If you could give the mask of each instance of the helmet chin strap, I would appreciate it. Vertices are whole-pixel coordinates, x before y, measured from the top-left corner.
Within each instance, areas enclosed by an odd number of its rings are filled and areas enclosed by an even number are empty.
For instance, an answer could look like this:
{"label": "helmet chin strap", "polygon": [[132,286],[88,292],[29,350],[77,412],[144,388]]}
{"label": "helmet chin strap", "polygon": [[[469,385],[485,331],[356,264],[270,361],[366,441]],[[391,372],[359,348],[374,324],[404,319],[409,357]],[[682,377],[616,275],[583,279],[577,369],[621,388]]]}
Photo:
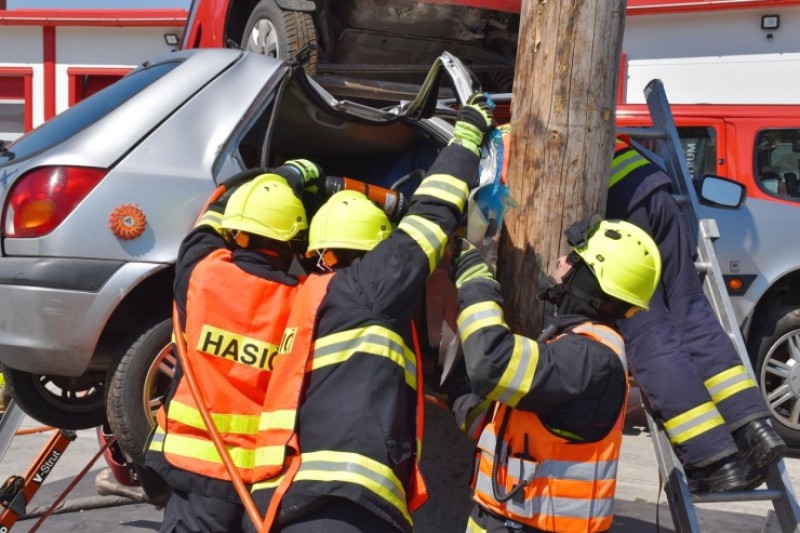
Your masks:
{"label": "helmet chin strap", "polygon": [[321,250],[316,250],[317,256],[318,254],[318,259],[316,263],[316,267],[321,271],[327,273],[333,272],[333,266],[335,266],[336,262],[334,253],[326,249]]}
{"label": "helmet chin strap", "polygon": [[618,306],[608,301],[601,300],[591,295],[576,287],[571,287],[566,291],[572,294],[576,297],[588,303],[592,307],[603,313],[614,314],[618,311]]}
{"label": "helmet chin strap", "polygon": [[235,243],[242,248],[247,248],[250,239],[249,235],[245,232],[238,230],[232,230],[231,234]]}
{"label": "helmet chin strap", "polygon": [[[555,283],[543,290],[538,296],[539,299],[548,301],[552,303],[558,312],[559,304],[562,302],[564,295],[569,294],[585,302],[591,307],[602,313],[614,316],[624,316],[627,309],[621,310],[619,305],[607,300],[600,299],[577,287],[573,282],[579,265],[576,264],[564,275],[562,283]],[[547,279],[555,281],[552,277]]]}
{"label": "helmet chin strap", "polygon": [[536,297],[540,300],[548,301],[557,306],[564,294],[568,292],[569,288],[563,283],[554,283],[555,281],[552,277],[547,279],[553,281],[553,283],[539,293]]}

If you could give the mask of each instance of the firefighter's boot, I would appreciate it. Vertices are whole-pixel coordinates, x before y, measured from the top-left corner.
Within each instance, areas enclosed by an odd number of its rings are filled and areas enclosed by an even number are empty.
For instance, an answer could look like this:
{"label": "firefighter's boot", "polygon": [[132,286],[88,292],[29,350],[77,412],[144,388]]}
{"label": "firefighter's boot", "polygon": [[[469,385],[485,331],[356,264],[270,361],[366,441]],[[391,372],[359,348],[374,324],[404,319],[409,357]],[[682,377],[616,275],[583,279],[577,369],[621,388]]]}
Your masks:
{"label": "firefighter's boot", "polygon": [[747,485],[745,474],[736,453],[703,467],[686,467],[685,471],[690,492],[695,493],[711,493],[746,489]]}
{"label": "firefighter's boot", "polygon": [[749,487],[754,488],[764,482],[769,465],[781,459],[787,450],[787,446],[781,437],[771,426],[766,418],[755,420],[736,430],[733,435],[739,450],[739,458],[744,468]]}

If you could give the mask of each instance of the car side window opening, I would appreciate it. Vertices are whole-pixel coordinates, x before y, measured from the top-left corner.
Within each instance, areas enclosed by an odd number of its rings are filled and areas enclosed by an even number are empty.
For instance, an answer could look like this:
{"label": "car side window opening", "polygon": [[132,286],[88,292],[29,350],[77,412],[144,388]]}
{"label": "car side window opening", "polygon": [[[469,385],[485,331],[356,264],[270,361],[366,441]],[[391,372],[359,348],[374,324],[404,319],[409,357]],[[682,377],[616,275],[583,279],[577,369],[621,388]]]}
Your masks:
{"label": "car side window opening", "polygon": [[800,185],[798,176],[800,176],[800,128],[781,129],[762,130],[758,132],[755,142],[755,175],[758,186],[765,192],[770,195],[785,199],[800,201]]}
{"label": "car side window opening", "polygon": [[266,99],[261,99],[242,117],[243,125],[235,130],[225,143],[213,167],[212,171],[217,180],[222,180],[231,175],[246,169],[268,166],[273,166],[270,161],[262,162],[263,152],[266,148],[267,137],[275,108],[275,99],[274,94],[270,94]]}

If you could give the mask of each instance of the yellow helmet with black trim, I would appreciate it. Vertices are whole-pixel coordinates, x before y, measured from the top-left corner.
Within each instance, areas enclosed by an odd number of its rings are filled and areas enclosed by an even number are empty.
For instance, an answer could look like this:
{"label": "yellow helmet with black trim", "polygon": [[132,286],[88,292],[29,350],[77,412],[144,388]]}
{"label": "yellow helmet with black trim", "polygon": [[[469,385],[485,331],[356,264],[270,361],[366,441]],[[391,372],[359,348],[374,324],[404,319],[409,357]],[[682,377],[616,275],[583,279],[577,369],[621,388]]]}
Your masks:
{"label": "yellow helmet with black trim", "polygon": [[320,208],[310,223],[308,253],[318,250],[335,249],[343,249],[369,251],[391,234],[392,226],[386,214],[362,193],[350,190],[342,190],[332,195]]}
{"label": "yellow helmet with black trim", "polygon": [[302,202],[283,178],[274,174],[263,174],[237,188],[228,200],[220,226],[225,229],[235,231],[242,231],[280,241],[289,241],[299,233],[308,228],[305,208]]}
{"label": "yellow helmet with black trim", "polygon": [[662,264],[658,247],[651,237],[639,227],[626,221],[616,220],[602,220],[594,229],[590,229],[590,234],[581,246],[574,246],[573,249],[591,269],[604,293],[623,301],[646,309],[660,279]]}

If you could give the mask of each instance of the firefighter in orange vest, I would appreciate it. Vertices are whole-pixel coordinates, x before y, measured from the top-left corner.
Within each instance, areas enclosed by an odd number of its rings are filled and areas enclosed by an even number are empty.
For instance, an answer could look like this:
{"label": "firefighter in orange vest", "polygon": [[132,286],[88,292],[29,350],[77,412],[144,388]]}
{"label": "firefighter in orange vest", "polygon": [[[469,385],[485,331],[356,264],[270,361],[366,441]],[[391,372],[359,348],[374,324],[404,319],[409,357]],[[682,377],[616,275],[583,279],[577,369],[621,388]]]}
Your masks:
{"label": "firefighter in orange vest", "polygon": [[[478,443],[473,498],[476,504],[468,520],[467,532],[595,532],[608,530],[612,522],[616,476],[628,386],[623,342],[613,327],[615,319],[646,309],[660,276],[661,264],[657,246],[641,229],[627,222],[604,220],[597,216],[575,223],[566,231],[572,253],[559,259],[552,286],[542,293],[554,309],[544,332],[537,341],[512,333],[504,320],[499,286],[477,249],[462,239],[451,272],[459,294],[458,328],[472,394],[460,397],[455,403],[456,418]],[[484,413],[489,420],[486,424],[476,413]]]}
{"label": "firefighter in orange vest", "polygon": [[[204,400],[244,482],[249,485],[272,473],[259,446],[262,408],[274,361],[300,280],[287,272],[294,257],[304,251],[308,224],[299,191],[304,183],[321,178],[319,167],[305,160],[294,160],[272,171],[261,169],[246,171],[228,180],[231,191],[210,206],[181,244],[176,265],[174,292],[189,360],[200,381]],[[148,445],[146,464],[161,475],[172,490],[160,531],[240,531],[248,527],[250,520],[206,428],[179,366]],[[277,458],[279,470],[283,458]]]}
{"label": "firefighter in orange vest", "polygon": [[662,420],[667,434],[685,470],[691,492],[717,492],[754,487],[764,482],[767,466],[781,458],[788,447],[769,423],[769,410],[755,382],[748,374],[730,339],[720,324],[704,293],[694,262],[695,253],[691,235],[676,200],[672,196],[672,182],[669,176],[621,137],[617,137],[608,192],[607,215],[627,220],[644,229],[657,243],[664,261],[663,277],[652,300],[651,311],[619,322],[619,329],[626,342],[631,371],[656,416]]}
{"label": "firefighter in orange vest", "polygon": [[[309,254],[318,255],[323,274],[310,276],[301,289],[299,299],[311,288],[317,293],[318,309],[296,306],[286,329],[301,337],[310,330],[313,334],[313,343],[303,345],[310,360],[298,425],[300,465],[281,501],[278,532],[380,533],[413,531],[412,512],[427,499],[418,467],[422,426],[422,394],[421,367],[412,319],[424,295],[427,280],[442,257],[449,235],[458,227],[469,191],[478,184],[479,148],[493,120],[482,95],[474,95],[459,112],[451,145],[442,149],[411,199],[409,210],[394,231],[385,214],[360,192],[344,191],[334,194],[313,217],[309,233]],[[254,499],[261,510],[270,505],[280,479],[254,485]],[[300,356],[302,351],[295,340],[291,357]]]}

